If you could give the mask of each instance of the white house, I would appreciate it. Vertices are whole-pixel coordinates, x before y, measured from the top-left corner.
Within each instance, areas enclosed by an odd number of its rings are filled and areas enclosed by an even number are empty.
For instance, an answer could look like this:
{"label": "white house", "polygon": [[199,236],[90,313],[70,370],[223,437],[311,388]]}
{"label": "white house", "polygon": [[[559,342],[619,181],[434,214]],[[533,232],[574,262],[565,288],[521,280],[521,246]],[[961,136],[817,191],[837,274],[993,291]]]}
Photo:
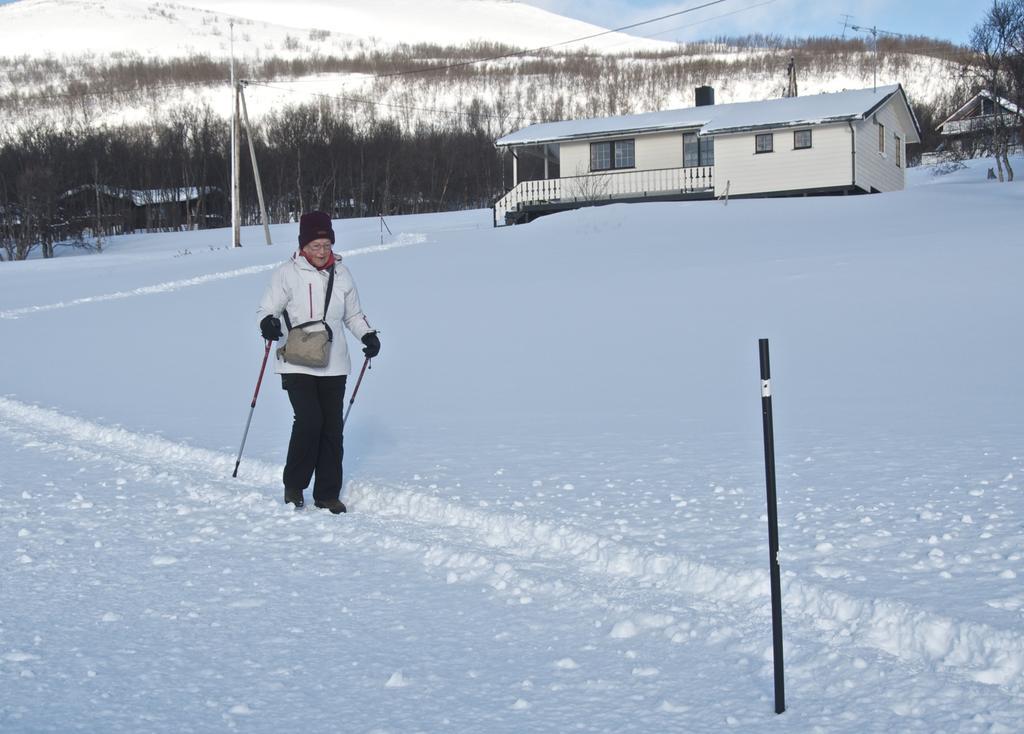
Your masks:
{"label": "white house", "polygon": [[732,104],[713,105],[713,89],[697,88],[697,107],[616,117],[534,124],[498,139],[495,144],[513,155],[513,188],[494,205],[495,225],[526,222],[549,212],[618,201],[704,199],[726,196],[770,196],[886,192],[904,188],[907,143],[920,143],[920,128],[900,84],[869,89]]}

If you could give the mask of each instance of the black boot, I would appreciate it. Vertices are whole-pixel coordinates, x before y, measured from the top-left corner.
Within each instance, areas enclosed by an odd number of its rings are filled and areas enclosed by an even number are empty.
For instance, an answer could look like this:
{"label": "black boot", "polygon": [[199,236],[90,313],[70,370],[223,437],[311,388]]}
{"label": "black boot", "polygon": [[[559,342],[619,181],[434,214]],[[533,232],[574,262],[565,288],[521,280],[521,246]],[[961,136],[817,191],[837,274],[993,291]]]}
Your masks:
{"label": "black boot", "polygon": [[334,499],[332,500],[315,500],[314,504],[317,508],[328,509],[334,514],[346,513],[346,505],[338,499]]}
{"label": "black boot", "polygon": [[284,502],[287,504],[293,504],[296,509],[302,508],[304,505],[303,489],[293,489],[285,488],[284,497]]}

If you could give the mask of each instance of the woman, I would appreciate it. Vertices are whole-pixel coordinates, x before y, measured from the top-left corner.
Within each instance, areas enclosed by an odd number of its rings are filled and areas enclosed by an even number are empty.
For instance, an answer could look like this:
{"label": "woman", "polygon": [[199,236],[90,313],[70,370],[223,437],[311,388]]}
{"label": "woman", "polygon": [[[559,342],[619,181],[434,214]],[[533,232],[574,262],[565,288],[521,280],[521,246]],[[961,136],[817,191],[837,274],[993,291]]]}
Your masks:
{"label": "woman", "polygon": [[304,492],[315,472],[313,495],[315,506],[338,514],[347,511],[341,500],[343,445],[342,420],[344,391],[351,364],[342,324],[364,343],[363,353],[368,358],[376,357],[380,349],[379,339],[362,312],[357,291],[350,272],[330,249],[336,238],[329,215],[319,210],[301,215],[298,241],[299,249],[290,259],[275,269],[258,311],[260,329],[265,340],[278,340],[283,336],[281,317],[289,329],[313,322],[312,330],[325,330],[333,336],[326,346],[329,356],[326,366],[312,367],[288,361],[287,344],[277,351],[276,372],[280,374],[294,411],[294,419],[283,477],[285,502],[299,508],[304,506]]}

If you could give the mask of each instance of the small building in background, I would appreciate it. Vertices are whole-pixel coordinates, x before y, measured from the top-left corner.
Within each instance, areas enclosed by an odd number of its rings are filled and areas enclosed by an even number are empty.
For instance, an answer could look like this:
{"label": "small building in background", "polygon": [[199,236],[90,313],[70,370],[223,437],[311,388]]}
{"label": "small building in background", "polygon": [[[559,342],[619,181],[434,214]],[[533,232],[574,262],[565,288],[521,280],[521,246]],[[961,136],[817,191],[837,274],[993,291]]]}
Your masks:
{"label": "small building in background", "polygon": [[216,187],[134,190],[102,185],[86,184],[66,192],[59,198],[66,230],[60,239],[70,239],[86,232],[93,235],[99,227],[99,234],[106,236],[136,232],[179,231],[224,226],[226,200],[222,191]]}
{"label": "small building in background", "polygon": [[1021,152],[1024,116],[1017,105],[987,90],[981,90],[945,120],[937,126],[943,141],[938,154],[952,154],[958,157],[971,158],[992,153],[998,143],[1007,145],[1010,152]]}

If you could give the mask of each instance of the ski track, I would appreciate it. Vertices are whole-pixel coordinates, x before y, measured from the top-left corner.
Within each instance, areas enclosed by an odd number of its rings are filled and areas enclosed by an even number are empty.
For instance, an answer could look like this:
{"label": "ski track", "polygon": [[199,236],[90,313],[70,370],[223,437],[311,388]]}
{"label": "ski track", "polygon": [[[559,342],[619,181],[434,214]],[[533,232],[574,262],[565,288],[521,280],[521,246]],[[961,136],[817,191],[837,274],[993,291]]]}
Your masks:
{"label": "ski track", "polygon": [[[416,555],[426,567],[444,573],[447,583],[480,582],[525,604],[540,596],[557,607],[587,605],[608,609],[618,621],[610,635],[623,638],[658,629],[671,639],[695,633],[687,623],[679,624],[668,611],[685,598],[704,617],[728,617],[734,626],[753,617],[767,618],[768,571],[720,567],[602,537],[573,526],[472,508],[409,489],[355,481],[348,483],[348,504],[376,522],[361,531],[360,541]],[[783,579],[784,613],[790,631],[833,645],[866,647],[933,670],[957,673],[978,683],[997,686],[1017,697],[1024,695],[1024,635],[980,623],[941,616],[893,599],[861,599],[792,578]],[[279,518],[280,505],[267,502],[266,488],[278,486],[281,467],[247,459],[241,477],[224,482],[234,468],[233,456],[60,414],[0,396],[0,432],[28,447],[60,451],[85,461],[99,461],[134,470],[141,478],[186,488],[190,500],[205,503],[242,503],[252,511],[266,505],[268,518]]]}
{"label": "ski track", "polygon": [[[23,307],[0,311],[0,319],[17,319],[26,315],[89,304],[155,294],[166,293],[219,281],[266,272],[278,267],[280,261],[269,264],[254,266],[173,281],[164,282],[125,291],[103,294],[47,304]],[[342,252],[343,258],[413,246],[428,241],[425,234],[399,234],[395,241],[385,244],[360,248]]]}

